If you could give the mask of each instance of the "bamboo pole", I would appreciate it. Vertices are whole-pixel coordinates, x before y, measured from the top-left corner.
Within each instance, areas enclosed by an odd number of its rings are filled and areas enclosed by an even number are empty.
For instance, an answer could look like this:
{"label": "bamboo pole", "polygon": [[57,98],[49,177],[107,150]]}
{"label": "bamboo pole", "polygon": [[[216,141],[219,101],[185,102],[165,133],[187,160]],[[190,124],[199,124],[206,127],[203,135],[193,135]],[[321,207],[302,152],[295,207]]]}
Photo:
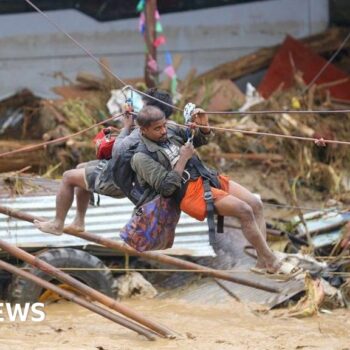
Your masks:
{"label": "bamboo pole", "polygon": [[178,335],[176,333],[163,326],[158,324],[151,320],[144,317],[140,314],[123,305],[115,300],[92,288],[79,281],[55,267],[15,246],[8,243],[0,239],[0,248],[6,251],[10,254],[38,268],[48,274],[53,276],[64,283],[66,283],[76,289],[84,295],[89,297],[137,322],[168,338],[174,338]]}
{"label": "bamboo pole", "polygon": [[38,277],[33,274],[0,260],[0,269],[6,270],[12,274],[18,275],[37,284],[42,287],[60,295],[66,299],[71,301],[89,310],[118,324],[136,332],[141,335],[145,336],[148,340],[156,340],[156,336],[157,334],[133,322],[119,316],[95,304],[91,303],[84,299],[71,292],[61,288],[53,284]]}
{"label": "bamboo pole", "polygon": [[[142,258],[156,261],[161,263],[175,266],[182,269],[194,270],[204,275],[225,280],[274,293],[280,293],[279,289],[262,283],[260,282],[248,280],[231,274],[227,272],[220,271],[197,264],[162,254],[150,251],[141,253],[132,248],[124,243],[120,243],[111,239],[106,238],[87,232],[80,232],[70,229],[64,229],[64,232],[83,239],[97,243],[107,247],[130,255],[142,257]],[[23,212],[17,211],[7,207],[0,206],[0,213],[22,220],[32,222],[35,220],[43,221],[44,219]]]}

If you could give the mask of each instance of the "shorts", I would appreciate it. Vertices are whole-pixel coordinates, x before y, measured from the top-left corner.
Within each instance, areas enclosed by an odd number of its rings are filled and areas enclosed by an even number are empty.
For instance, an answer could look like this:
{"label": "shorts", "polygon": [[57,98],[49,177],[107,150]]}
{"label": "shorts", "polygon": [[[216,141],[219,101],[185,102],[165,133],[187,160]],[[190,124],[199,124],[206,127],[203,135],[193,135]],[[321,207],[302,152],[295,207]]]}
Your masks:
{"label": "shorts", "polygon": [[[204,191],[203,180],[200,176],[199,178],[195,180],[189,181],[185,194],[180,204],[180,209],[190,216],[202,222],[207,216],[206,203],[204,199]],[[214,201],[226,197],[229,193],[229,177],[222,175],[218,176],[221,188],[219,189],[212,187],[211,188]]]}
{"label": "shorts", "polygon": [[115,185],[112,178],[112,174],[109,174],[105,172],[108,162],[107,160],[92,160],[94,161],[87,162],[85,168],[85,183],[88,191],[108,196],[115,198],[124,198],[125,194]]}

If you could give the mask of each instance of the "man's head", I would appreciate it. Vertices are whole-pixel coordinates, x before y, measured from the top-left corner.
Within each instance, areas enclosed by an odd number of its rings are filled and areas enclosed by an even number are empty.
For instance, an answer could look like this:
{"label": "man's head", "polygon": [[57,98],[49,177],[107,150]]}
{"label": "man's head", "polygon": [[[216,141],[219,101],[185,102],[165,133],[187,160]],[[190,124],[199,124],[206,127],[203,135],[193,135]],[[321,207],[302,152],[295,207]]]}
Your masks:
{"label": "man's head", "polygon": [[[143,101],[145,106],[153,106],[157,107],[164,112],[166,118],[168,119],[171,115],[173,112],[173,108],[149,97],[147,96],[143,96],[142,99]],[[171,105],[173,104],[171,96],[168,92],[164,91],[160,91],[156,88],[150,88],[145,92],[146,94],[156,98],[159,100],[166,102],[166,103]]]}
{"label": "man's head", "polygon": [[143,136],[144,136],[152,141],[157,142],[162,142],[166,141],[167,137],[167,133],[166,120],[164,112],[158,108],[154,106],[149,106],[145,105],[140,111],[137,116],[136,121],[139,126]]}

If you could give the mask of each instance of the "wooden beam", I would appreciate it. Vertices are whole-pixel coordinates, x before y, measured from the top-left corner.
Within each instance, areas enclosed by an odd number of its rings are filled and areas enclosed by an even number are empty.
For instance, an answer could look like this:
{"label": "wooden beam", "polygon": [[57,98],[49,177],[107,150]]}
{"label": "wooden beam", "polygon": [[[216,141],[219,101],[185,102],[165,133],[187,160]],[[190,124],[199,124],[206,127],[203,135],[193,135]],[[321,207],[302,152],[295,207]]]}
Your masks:
{"label": "wooden beam", "polygon": [[[121,243],[111,239],[87,232],[81,232],[71,229],[65,228],[63,232],[83,239],[97,243],[104,246],[132,256],[136,256],[155,261],[168,265],[172,265],[182,269],[190,270],[194,272],[240,284],[274,293],[279,293],[280,290],[260,282],[250,280],[240,277],[228,272],[217,270],[170,256],[151,251],[143,252],[141,253],[124,243]],[[31,214],[15,210],[4,206],[0,206],[0,213],[22,220],[32,222],[35,220],[43,221],[45,219],[31,215]]]}

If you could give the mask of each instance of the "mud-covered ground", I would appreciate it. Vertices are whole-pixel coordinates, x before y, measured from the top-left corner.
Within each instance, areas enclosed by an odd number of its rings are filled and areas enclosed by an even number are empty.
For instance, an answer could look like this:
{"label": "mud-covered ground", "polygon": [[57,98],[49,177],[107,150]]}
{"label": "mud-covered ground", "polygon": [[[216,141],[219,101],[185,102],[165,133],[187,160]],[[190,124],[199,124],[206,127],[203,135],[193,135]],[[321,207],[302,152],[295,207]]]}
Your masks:
{"label": "mud-covered ground", "polygon": [[62,301],[57,304],[52,304],[45,307],[46,318],[43,322],[37,323],[32,322],[16,323],[2,322],[0,330],[0,338],[1,350],[91,350],[182,349],[198,349],[203,350],[218,349],[222,350],[229,349],[270,349],[326,349],[343,350],[350,349],[350,311],[343,309],[336,310],[329,314],[323,314],[305,319],[298,319],[282,317],[277,317],[277,310],[264,314],[256,313],[247,305],[232,300],[226,300],[222,303],[212,303],[190,302],[178,299],[167,299],[137,300],[130,300],[125,303],[132,308],[182,334],[183,337],[175,340],[160,339],[154,342],[146,340],[141,336],[71,303]]}

